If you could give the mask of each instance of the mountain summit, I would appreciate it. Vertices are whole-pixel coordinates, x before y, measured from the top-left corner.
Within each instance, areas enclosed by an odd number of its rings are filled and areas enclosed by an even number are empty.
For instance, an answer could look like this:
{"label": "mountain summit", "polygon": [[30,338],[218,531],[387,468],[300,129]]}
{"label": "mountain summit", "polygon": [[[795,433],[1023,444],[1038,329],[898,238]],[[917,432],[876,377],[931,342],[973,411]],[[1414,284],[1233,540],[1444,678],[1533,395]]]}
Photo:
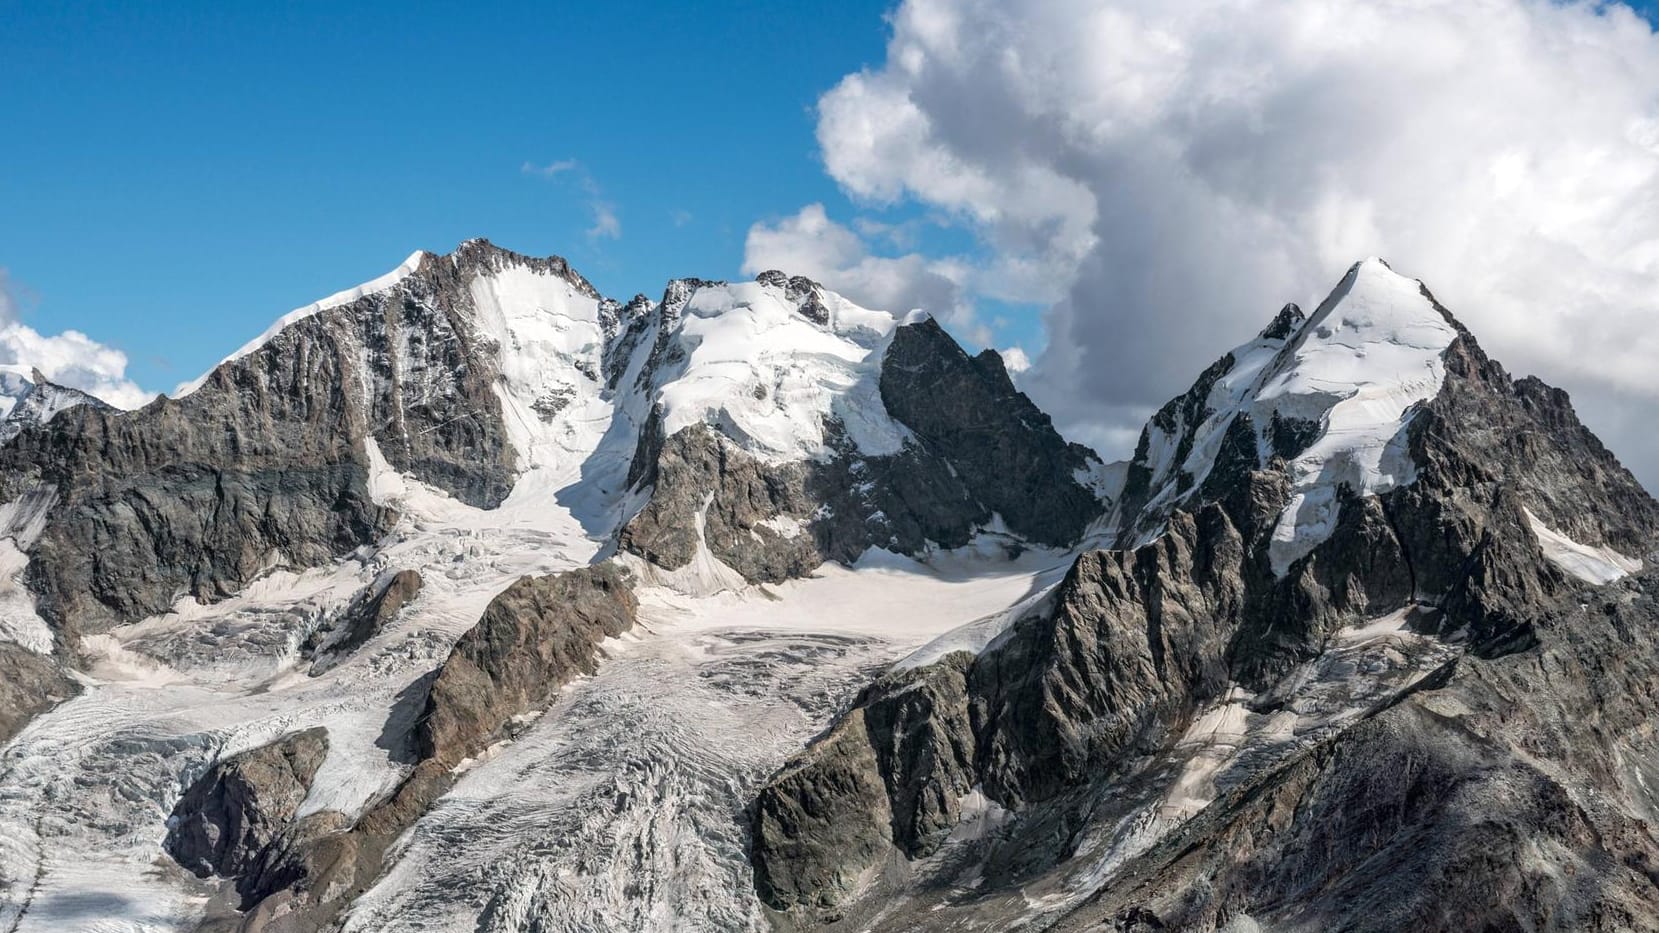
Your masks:
{"label": "mountain summit", "polygon": [[387,275],[295,311],[174,396],[122,413],[20,373],[3,374],[0,455],[0,923],[11,929],[473,930],[1071,928],[1162,929],[1632,928],[1654,913],[1653,766],[1649,577],[1659,507],[1577,420],[1564,393],[1505,373],[1421,284],[1372,259],[1356,264],[1311,316],[1289,305],[1151,418],[1129,463],[1110,465],[1061,437],[990,351],[968,355],[935,320],[862,308],[809,279],[771,270],[740,284],[679,278],[654,297],[606,298],[560,257],[532,258],[472,239],[447,255],[418,252]]}

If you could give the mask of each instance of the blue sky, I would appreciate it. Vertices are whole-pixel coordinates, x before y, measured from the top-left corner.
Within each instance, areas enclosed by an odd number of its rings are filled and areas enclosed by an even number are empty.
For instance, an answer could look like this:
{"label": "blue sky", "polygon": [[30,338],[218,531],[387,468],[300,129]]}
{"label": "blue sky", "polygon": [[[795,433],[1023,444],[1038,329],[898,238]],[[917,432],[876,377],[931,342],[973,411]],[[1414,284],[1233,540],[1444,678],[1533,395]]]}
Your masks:
{"label": "blue sky", "polygon": [[[145,387],[166,389],[208,367],[286,310],[384,272],[417,248],[444,251],[468,236],[484,236],[520,252],[564,254],[607,294],[658,291],[671,276],[737,277],[749,224],[819,200],[850,215],[815,153],[813,104],[842,75],[883,58],[886,0],[773,3],[726,0],[692,5],[633,2],[496,5],[484,12],[465,4],[358,4],[345,13],[339,3],[0,4],[0,86],[24,92],[0,94],[0,257],[29,324],[46,333],[76,327],[129,353],[129,374]],[[621,229],[615,237],[594,234],[593,201],[611,204]],[[581,167],[547,177],[522,170],[565,160]]]}
{"label": "blue sky", "polygon": [[[750,225],[778,221],[817,201],[842,225],[861,217],[911,221],[940,205],[903,206],[884,212],[848,201],[823,166],[814,133],[818,97],[852,71],[883,67],[890,0],[764,2],[495,4],[335,3],[14,3],[0,2],[0,244],[0,265],[28,323],[48,335],[73,327],[128,353],[128,375],[146,388],[165,390],[198,374],[288,309],[378,275],[416,249],[446,250],[471,235],[528,253],[565,255],[606,293],[656,292],[673,275],[738,278]],[[998,343],[1036,350],[1043,340],[1036,308],[1001,306],[979,295],[980,320],[1000,320]],[[921,239],[902,248],[936,256],[985,256],[970,226],[919,225]],[[596,227],[596,204],[615,214],[615,228]],[[1208,355],[1236,334],[1204,336]],[[524,170],[573,163],[552,174]],[[1638,5],[1650,19],[1657,0]]]}

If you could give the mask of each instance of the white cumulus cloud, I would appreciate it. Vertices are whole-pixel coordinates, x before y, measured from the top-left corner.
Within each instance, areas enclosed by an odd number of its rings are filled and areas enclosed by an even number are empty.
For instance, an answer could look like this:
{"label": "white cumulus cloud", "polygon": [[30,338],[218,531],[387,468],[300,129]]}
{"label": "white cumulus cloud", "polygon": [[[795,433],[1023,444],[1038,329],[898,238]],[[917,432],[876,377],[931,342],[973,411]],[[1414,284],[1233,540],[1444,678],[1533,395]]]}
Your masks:
{"label": "white cumulus cloud", "polygon": [[949,323],[976,343],[990,344],[991,333],[976,319],[963,285],[969,271],[960,259],[929,258],[915,252],[893,257],[872,254],[863,236],[829,218],[823,206],[815,203],[773,223],[755,223],[747,233],[742,271],[749,275],[773,269],[814,279],[861,306],[901,313],[920,308]]}
{"label": "white cumulus cloud", "polygon": [[99,343],[80,331],[68,330],[56,335],[44,335],[21,321],[20,308],[6,271],[0,267],[0,364],[34,367],[52,382],[79,389],[120,408],[136,408],[152,400],[157,393],[145,391],[126,377],[127,356],[121,351]]}
{"label": "white cumulus cloud", "polygon": [[[1659,475],[1659,450],[1642,450],[1627,408],[1659,403],[1659,181],[1659,40],[1646,22],[1620,4],[1499,0],[907,0],[894,13],[885,63],[846,77],[820,100],[818,134],[827,170],[851,196],[872,206],[917,201],[975,233],[995,258],[981,275],[957,278],[982,294],[1049,301],[1046,348],[1022,380],[1075,437],[1121,450],[1147,410],[1177,392],[1212,358],[1255,332],[1285,300],[1315,303],[1353,261],[1373,253],[1427,284],[1514,371],[1535,373],[1575,391],[1590,422],[1651,477]],[[835,269],[856,269],[869,258],[845,241],[832,249]]]}

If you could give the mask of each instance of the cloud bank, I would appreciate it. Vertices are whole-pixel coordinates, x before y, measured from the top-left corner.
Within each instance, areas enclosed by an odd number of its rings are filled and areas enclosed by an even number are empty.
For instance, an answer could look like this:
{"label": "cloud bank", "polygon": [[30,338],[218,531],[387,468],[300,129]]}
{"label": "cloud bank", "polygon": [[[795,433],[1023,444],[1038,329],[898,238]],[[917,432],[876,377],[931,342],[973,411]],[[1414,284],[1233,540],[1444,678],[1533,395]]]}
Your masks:
{"label": "cloud bank", "polygon": [[[1072,435],[1121,456],[1147,411],[1178,391],[1218,353],[1252,335],[1285,300],[1315,304],[1355,259],[1374,254],[1426,282],[1506,365],[1573,389],[1592,424],[1651,480],[1659,477],[1659,453],[1631,407],[1659,405],[1659,40],[1646,22],[1621,5],[1509,0],[906,0],[894,14],[885,63],[846,77],[820,100],[818,134],[826,169],[848,194],[865,205],[920,204],[973,232],[985,249],[984,273],[948,301],[965,306],[976,294],[1048,299],[1047,344],[1023,382]],[[751,231],[751,246],[818,260],[830,284],[923,297],[924,284],[875,283],[875,271],[931,273],[927,256],[906,256],[904,269],[871,262],[854,233],[810,208],[795,218]]]}
{"label": "cloud bank", "polygon": [[145,391],[126,377],[127,356],[121,351],[99,343],[79,331],[68,330],[56,335],[44,335],[22,322],[16,293],[4,269],[0,269],[0,363],[34,367],[51,381],[87,392],[117,407],[136,408],[153,399],[157,393]]}

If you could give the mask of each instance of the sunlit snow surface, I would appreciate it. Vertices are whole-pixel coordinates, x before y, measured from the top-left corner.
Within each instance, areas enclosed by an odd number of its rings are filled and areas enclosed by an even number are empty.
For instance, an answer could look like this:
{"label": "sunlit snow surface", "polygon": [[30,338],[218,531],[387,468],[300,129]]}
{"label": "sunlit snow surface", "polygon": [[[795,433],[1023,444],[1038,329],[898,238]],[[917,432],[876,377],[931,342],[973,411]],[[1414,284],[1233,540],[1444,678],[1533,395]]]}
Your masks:
{"label": "sunlit snow surface", "polygon": [[[722,285],[694,288],[670,338],[686,351],[674,373],[641,379],[658,332],[640,341],[613,393],[599,383],[605,336],[599,303],[563,279],[510,266],[472,284],[475,325],[501,348],[500,394],[521,477],[498,509],[477,510],[391,469],[372,439],[370,495],[402,516],[387,539],[334,566],[299,572],[276,568],[233,598],[208,606],[182,599],[172,612],[86,639],[85,692],[34,720],[0,755],[0,932],[184,930],[199,922],[216,888],[184,873],[161,851],[166,819],[182,790],[216,759],[313,725],[329,729],[330,749],[302,809],[357,813],[407,773],[396,752],[423,700],[423,681],[495,595],[521,576],[578,567],[606,557],[611,533],[634,506],[624,488],[639,429],[657,401],[673,421],[715,422],[759,457],[802,457],[823,452],[825,416],[836,415],[864,451],[892,450],[904,437],[879,403],[874,370],[894,321],[827,295],[831,323],[820,329],[793,312],[776,286]],[[348,929],[581,929],[746,929],[762,925],[744,847],[742,810],[763,778],[825,726],[874,672],[960,625],[1004,626],[1008,608],[1029,603],[1063,574],[1068,556],[1035,550],[1009,561],[992,533],[971,548],[918,561],[873,551],[854,568],[827,565],[812,578],[766,588],[750,587],[706,552],[687,570],[667,574],[631,560],[643,586],[639,629],[609,643],[598,675],[578,681],[516,740],[491,749],[404,839],[392,870],[348,915]],[[304,638],[383,573],[416,568],[425,580],[419,597],[369,642],[315,677],[298,656]],[[0,606],[8,638],[49,651],[49,634],[17,580],[26,563],[20,547],[0,542]],[[0,508],[1,530],[24,545],[37,526],[38,501]],[[402,280],[405,269],[295,313],[294,320]],[[550,417],[536,405],[552,393],[569,397]],[[945,644],[975,648],[977,635]]]}
{"label": "sunlit snow surface", "polygon": [[[1338,521],[1338,490],[1345,486],[1359,496],[1378,494],[1414,481],[1416,472],[1406,447],[1406,432],[1418,405],[1436,397],[1445,379],[1444,354],[1458,335],[1456,329],[1428,298],[1420,282],[1395,273],[1380,259],[1358,262],[1323,304],[1287,339],[1261,337],[1232,351],[1232,364],[1207,393],[1204,421],[1189,427],[1193,443],[1184,460],[1176,463],[1181,437],[1149,425],[1147,464],[1156,491],[1146,508],[1156,514],[1201,485],[1212,470],[1234,420],[1247,415],[1256,434],[1258,460],[1265,465],[1273,455],[1268,433],[1275,419],[1313,426],[1317,436],[1289,464],[1293,497],[1274,528],[1269,553],[1274,571],[1281,575],[1330,536]],[[1147,529],[1146,540],[1163,532],[1160,524]],[[1192,482],[1177,480],[1183,471]]]}
{"label": "sunlit snow surface", "polygon": [[1546,558],[1567,573],[1587,583],[1601,585],[1613,582],[1632,573],[1639,572],[1643,567],[1643,561],[1622,554],[1610,547],[1591,547],[1577,542],[1543,524],[1530,509],[1526,509],[1525,514]]}
{"label": "sunlit snow surface", "polygon": [[1415,468],[1406,449],[1405,430],[1414,406],[1437,395],[1445,377],[1444,353],[1458,335],[1454,327],[1435,309],[1417,281],[1396,274],[1378,259],[1360,263],[1303,327],[1292,353],[1279,358],[1256,394],[1252,413],[1257,424],[1269,424],[1273,415],[1323,422],[1323,430],[1315,442],[1292,461],[1293,497],[1273,533],[1270,555],[1275,571],[1280,573],[1331,535],[1337,520],[1337,489],[1344,485],[1361,496],[1381,493],[1415,480]]}
{"label": "sunlit snow surface", "polygon": [[826,452],[822,424],[828,416],[840,419],[857,448],[869,456],[896,454],[909,432],[888,416],[878,394],[879,364],[897,322],[890,314],[863,309],[830,293],[823,295],[830,319],[826,327],[810,322],[785,300],[782,289],[754,282],[700,287],[686,303],[679,326],[679,344],[688,351],[683,365],[658,374],[667,436],[695,423],[714,423],[751,453],[769,460],[819,457]]}

